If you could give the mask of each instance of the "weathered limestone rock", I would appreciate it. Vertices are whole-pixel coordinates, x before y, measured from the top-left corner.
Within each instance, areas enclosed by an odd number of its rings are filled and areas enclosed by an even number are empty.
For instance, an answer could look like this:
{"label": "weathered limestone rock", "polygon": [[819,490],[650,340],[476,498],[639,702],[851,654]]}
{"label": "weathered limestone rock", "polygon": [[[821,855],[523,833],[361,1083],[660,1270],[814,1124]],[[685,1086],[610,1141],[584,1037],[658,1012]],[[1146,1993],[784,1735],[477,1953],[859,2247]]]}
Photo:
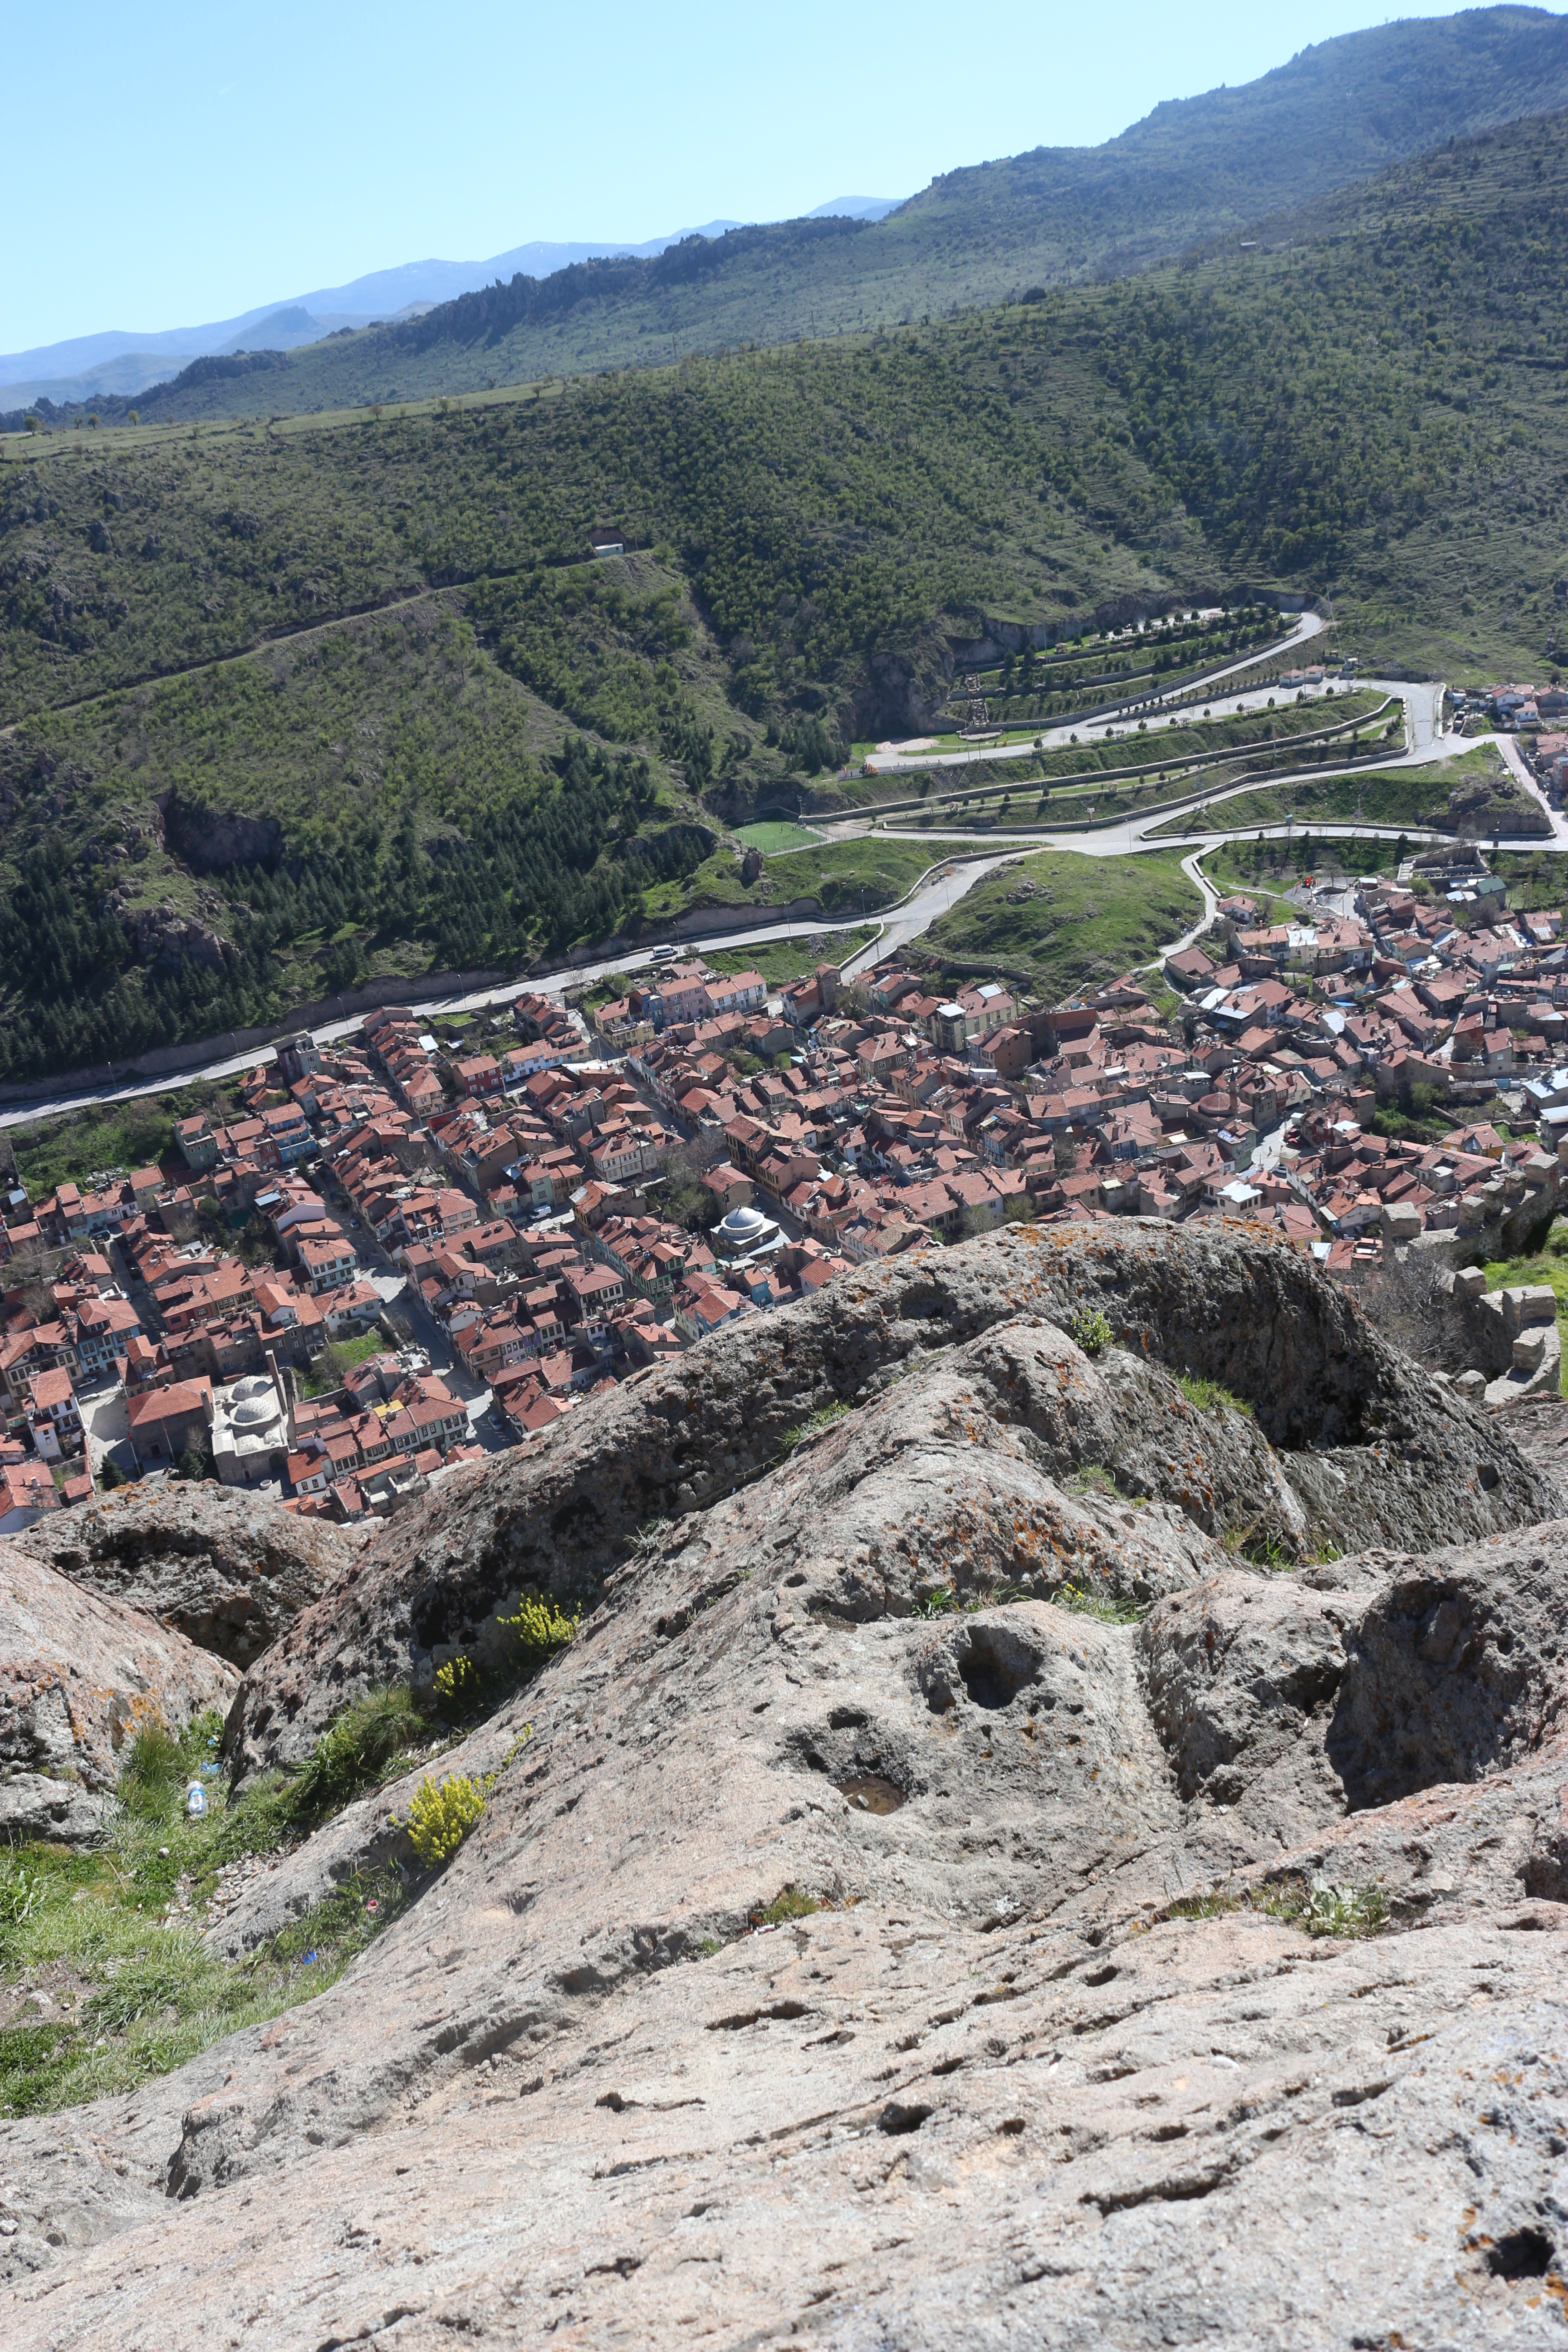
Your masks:
{"label": "weathered limestone rock", "polygon": [[274,1503],[218,1486],[172,1482],[155,1489],[127,1489],[97,1500],[15,1538],[18,1548],[92,1591],[142,1609],[196,1644],[243,1666],[258,1657],[335,1576],[350,1569],[363,1544],[359,1531],[301,1519]]}
{"label": "weathered limestone rock", "polygon": [[44,1837],[66,1843],[91,1843],[108,1828],[121,1748],[145,1722],[159,1719],[175,1732],[205,1708],[227,1706],[238,1682],[237,1672],[136,1610],[86,1593],[31,1556],[17,1538],[0,1542],[0,1837]]}
{"label": "weathered limestone rock", "polygon": [[[1561,2025],[1568,1880],[1568,1537],[1552,1475],[1568,1422],[1524,1408],[1526,1446],[1389,1351],[1310,1269],[1253,1242],[1097,1234],[974,1246],[921,1268],[875,1269],[754,1333],[722,1337],[516,1461],[481,1466],[358,1559],[249,1675],[230,1724],[237,1762],[284,1756],[376,1673],[416,1667],[529,1573],[593,1597],[577,1641],[439,1763],[489,1782],[485,1814],[447,1868],[335,1984],[130,2096],[0,2127],[0,2332],[60,2347],[246,2342],[784,2344],[991,2352],[997,2347],[1552,2346],[1568,2248],[1568,2072]],[[211,1940],[241,1953],[395,1840],[409,1783],[352,1807],[258,1883]],[[1387,1905],[1387,1929],[1365,1942],[1308,1935],[1301,1906],[1315,1877]],[[1113,1317],[1118,1344],[1087,1360],[1066,1330],[1086,1299]],[[649,1505],[676,1483],[705,1485],[705,1505],[657,1529]],[[1181,1388],[1173,1369],[1226,1383],[1253,1413]],[[851,1405],[780,1452],[780,1437],[836,1400]],[[1324,1559],[1325,1528],[1363,1530],[1352,1557]],[[1385,1540],[1402,1513],[1422,1549]]]}
{"label": "weathered limestone rock", "polygon": [[[1159,1226],[1016,1228],[940,1256],[866,1267],[810,1303],[721,1333],[697,1353],[637,1377],[592,1414],[568,1418],[521,1452],[476,1465],[396,1521],[284,1636],[247,1681],[227,1742],[242,1768],[303,1758],[336,1708],[376,1681],[426,1679],[439,1658],[472,1643],[498,1603],[526,1582],[592,1599],[650,1523],[726,1496],[769,1468],[788,1436],[826,1409],[879,1400],[849,1446],[853,1486],[876,1465],[874,1520],[857,1538],[868,1586],[906,1608],[973,1563],[965,1595],[1015,1581],[1039,1591],[1079,1573],[1140,1601],[1216,1565],[1215,1544],[1298,1558],[1311,1550],[1479,1536],[1557,1512],[1557,1488],[1524,1464],[1495,1421],[1397,1355],[1343,1291],[1286,1246],[1232,1224],[1177,1230]],[[1091,1366],[1064,1335],[1085,1306],[1106,1313],[1117,1344]],[[1250,1410],[1194,1405],[1171,1373],[1220,1382]]]}

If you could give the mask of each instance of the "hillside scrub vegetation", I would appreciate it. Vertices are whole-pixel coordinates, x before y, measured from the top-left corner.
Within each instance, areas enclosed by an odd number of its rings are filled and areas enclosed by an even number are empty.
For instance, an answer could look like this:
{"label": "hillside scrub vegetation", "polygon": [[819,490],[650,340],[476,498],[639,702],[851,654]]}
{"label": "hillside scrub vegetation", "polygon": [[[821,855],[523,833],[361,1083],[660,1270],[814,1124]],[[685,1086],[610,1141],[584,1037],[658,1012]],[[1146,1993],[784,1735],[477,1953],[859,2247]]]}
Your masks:
{"label": "hillside scrub vegetation", "polygon": [[[1568,425],[1556,388],[1568,332],[1559,256],[1568,239],[1568,118],[1551,115],[1456,142],[1272,226],[1258,242],[1106,285],[1050,289],[989,313],[571,382],[551,394],[345,420],[34,436],[0,468],[0,1076],[24,1076],[258,1022],[376,974],[510,970],[701,901],[761,904],[798,879],[777,869],[749,900],[718,819],[743,824],[792,782],[828,808],[846,789],[825,776],[851,743],[928,725],[952,684],[958,649],[994,622],[1058,643],[1100,619],[1182,606],[1238,579],[1331,598],[1341,640],[1365,667],[1529,677],[1551,665],[1561,623],[1561,518]],[[586,535],[609,514],[641,554],[593,563]]]}
{"label": "hillside scrub vegetation", "polygon": [[1067,851],[1030,856],[987,877],[931,929],[927,944],[957,974],[991,958],[999,968],[1026,981],[1045,1003],[1054,1002],[1075,988],[1093,989],[1152,959],[1160,948],[1192,927],[1202,916],[1203,899],[1172,852],[1097,859]]}

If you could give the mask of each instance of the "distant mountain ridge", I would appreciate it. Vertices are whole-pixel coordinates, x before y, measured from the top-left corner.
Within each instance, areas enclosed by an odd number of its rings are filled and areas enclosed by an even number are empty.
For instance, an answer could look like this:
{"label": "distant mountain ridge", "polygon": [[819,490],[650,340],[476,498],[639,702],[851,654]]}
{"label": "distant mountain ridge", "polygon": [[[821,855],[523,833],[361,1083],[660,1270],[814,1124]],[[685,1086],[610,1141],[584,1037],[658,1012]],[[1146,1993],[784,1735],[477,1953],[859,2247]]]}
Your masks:
{"label": "distant mountain ridge", "polygon": [[690,236],[654,255],[596,256],[541,274],[517,270],[397,324],[301,348],[258,376],[249,364],[195,372],[151,395],[141,415],[172,421],[227,415],[300,413],[449,395],[513,383],[868,329],[1017,299],[1051,287],[1131,275],[1333,194],[1449,142],[1568,106],[1568,19],[1538,8],[1501,6],[1441,19],[1401,21],[1314,46],[1255,82],[1162,105],[1120,137],[1094,149],[1044,149],[948,173],[875,221],[845,214]]}
{"label": "distant mountain ridge", "polygon": [[[605,257],[652,258],[688,236],[717,237],[742,225],[732,219],[718,219],[641,243],[532,241],[480,261],[457,262],[430,258],[374,272],[340,286],[317,289],[253,308],[227,320],[147,333],[111,330],[0,357],[0,385],[5,407],[26,407],[42,394],[58,405],[110,394],[130,396],[175,375],[184,359],[258,348],[293,349],[348,327],[361,328],[456,299],[497,278],[523,273],[542,278],[573,264]],[[844,195],[816,207],[806,218],[841,215],[878,220],[902,200]]]}

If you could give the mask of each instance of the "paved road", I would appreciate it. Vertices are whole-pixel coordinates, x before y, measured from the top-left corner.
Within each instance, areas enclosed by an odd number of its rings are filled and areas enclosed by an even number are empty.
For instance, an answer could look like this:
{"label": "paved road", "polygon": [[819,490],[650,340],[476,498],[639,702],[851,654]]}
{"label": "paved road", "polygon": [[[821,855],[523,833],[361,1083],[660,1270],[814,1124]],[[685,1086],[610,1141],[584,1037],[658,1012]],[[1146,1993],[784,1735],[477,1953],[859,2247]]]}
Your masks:
{"label": "paved road", "polygon": [[[1053,850],[1108,858],[1181,846],[1184,869],[1205,894],[1204,919],[1166,953],[1189,944],[1206,928],[1217,899],[1198,868],[1198,858],[1233,836],[1207,821],[1198,834],[1156,837],[1155,829],[1170,817],[1166,809],[1089,832],[965,832],[960,820],[941,830],[889,824],[882,828],[889,837],[917,840],[948,861],[932,867],[901,903],[881,915],[797,921],[689,940],[672,940],[610,959],[461,996],[407,1001],[428,1018],[505,1005],[528,991],[556,992],[641,969],[676,950],[700,953],[878,927],[878,938],[848,960],[844,971],[851,978],[923,933],[985,876],[1024,856]],[[1315,783],[1341,775],[1374,776],[1494,743],[1523,787],[1545,805],[1511,738],[1486,736],[1462,740],[1441,733],[1442,684],[1360,680],[1370,690],[1398,695],[1405,704],[1408,749],[1377,767],[1314,771]],[[214,1058],[199,1067],[156,1079],[109,1085],[64,1097],[37,1097],[0,1109],[0,1129],[67,1110],[174,1092],[191,1084],[233,1076],[276,1059],[270,1045],[226,1055],[216,1038]],[[1314,838],[1437,839],[1420,826],[1345,823],[1312,824]],[[1552,835],[1505,840],[1506,848],[1568,851],[1568,821],[1551,810]],[[1226,786],[1203,797],[1205,820],[1227,799],[1259,789],[1257,782]],[[362,1014],[318,1027],[317,1037],[330,1040],[357,1032]],[[826,838],[850,837],[867,830],[867,817],[821,827]],[[1280,823],[1260,829],[1267,838],[1285,837],[1293,828]],[[1222,698],[1209,706],[1218,716],[1228,707]]]}
{"label": "paved road", "polygon": [[[1442,684],[1368,678],[1356,681],[1356,690],[1398,698],[1404,705],[1407,748],[1384,765],[1423,765],[1453,751],[1457,739],[1443,738],[1441,718]],[[1215,698],[1204,708],[1215,720],[1258,709],[1257,689]],[[877,809],[872,806],[825,828],[833,837],[846,837],[876,826]],[[942,754],[941,765],[968,765],[977,759],[1034,755],[1033,742],[994,753],[966,753],[959,760]],[[1132,752],[1154,753],[1158,748],[1158,731],[1141,740],[1121,729],[1118,738]],[[938,764],[937,760],[914,758],[898,761],[899,768],[918,773]],[[1102,740],[1111,721],[1097,729],[1086,730],[1079,739],[1078,749]],[[1306,689],[1308,700],[1322,699],[1331,709],[1339,694],[1330,695],[1326,689]],[[1223,797],[1225,791],[1258,790],[1258,782],[1217,790],[1214,797]],[[1072,749],[1069,740],[1047,740],[1047,750]],[[1201,782],[1192,784],[1193,798],[1205,797]],[[1333,775],[1340,771],[1313,769],[1313,777]],[[1467,742],[1466,750],[1490,739],[1479,737]],[[1250,747],[1243,746],[1236,753],[1241,758]],[[880,829],[894,830],[896,819]],[[1108,781],[1107,792],[1117,788]]]}
{"label": "paved road", "polygon": [[[954,864],[938,848],[933,854],[942,860],[889,914],[795,921],[688,940],[673,940],[598,962],[580,965],[465,995],[428,999],[411,992],[406,1002],[427,1019],[505,1005],[525,992],[556,992],[590,984],[612,974],[639,971],[675,951],[697,954],[860,929],[879,922],[881,935],[852,961],[856,970],[924,930],[979,878],[1003,860],[971,856]],[[226,1054],[216,1038],[214,1058],[199,1066],[160,1077],[106,1085],[67,1097],[40,1096],[0,1108],[0,1128],[17,1126],[51,1114],[174,1092],[185,1087],[237,1075],[276,1060],[275,1048],[266,1045]],[[342,1038],[360,1030],[363,1013],[315,1028],[318,1040]]]}
{"label": "paved road", "polygon": [[850,979],[920,936],[986,876],[1013,860],[1005,854],[941,866],[929,874],[905,901],[883,920],[880,936],[847,962],[843,976]]}
{"label": "paved road", "polygon": [[1180,938],[1162,950],[1162,956],[1182,952],[1195,943],[1208,929],[1217,911],[1218,894],[1203,872],[1200,860],[1203,853],[1198,851],[1182,860],[1182,870],[1199,890],[1202,898],[1203,910],[1198,921]]}
{"label": "paved road", "polygon": [[[1021,758],[1032,756],[1038,739],[1047,750],[1068,749],[1074,741],[1090,741],[1124,724],[1126,712],[1164,709],[1163,697],[1154,689],[1128,698],[1089,725],[1071,721],[1044,729],[1026,740],[984,751],[975,747],[938,754],[906,754],[895,750],[869,754],[866,762],[868,771],[881,774],[909,771],[925,773],[937,767],[968,765],[976,759]],[[1276,650],[1279,655],[1296,651],[1328,626],[1321,616],[1309,611],[1300,615],[1288,638]],[[1253,667],[1265,656],[1256,654],[1216,670],[1204,683],[1206,688]],[[1224,698],[1219,702],[1205,701],[1204,707],[1219,710]],[[1173,688],[1172,704],[1188,688]],[[1184,706],[1190,716],[1192,706]]]}
{"label": "paved road", "polygon": [[[1530,772],[1516,738],[1504,734],[1486,739],[1493,742],[1521,788],[1539,803],[1552,824],[1552,847],[1568,847],[1568,818],[1561,812],[1552,809],[1541,787]],[[1550,845],[1538,841],[1537,846],[1545,847]]]}
{"label": "paved road", "polygon": [[[889,821],[881,830],[889,837],[953,844],[1027,843],[1037,850],[1074,851],[1096,856],[1120,856],[1184,845],[1211,849],[1239,834],[1247,837],[1285,838],[1300,829],[1292,822],[1229,829],[1208,821],[1227,801],[1269,787],[1269,779],[1253,779],[1195,796],[1189,808],[1203,818],[1190,834],[1161,833],[1173,815],[1169,806],[1093,830],[1008,832],[991,825],[982,833],[964,829],[961,814],[941,829]],[[1491,743],[1552,820],[1552,835],[1506,836],[1500,845],[1506,849],[1568,849],[1568,820],[1551,809],[1530,776],[1516,742],[1507,735],[1487,735],[1463,740],[1441,733],[1441,686],[1394,681],[1366,681],[1373,690],[1399,695],[1405,706],[1408,748],[1386,761],[1312,771],[1313,784],[1346,777],[1361,781],[1464,754]],[[1415,824],[1391,824],[1348,821],[1310,823],[1314,839],[1440,840],[1446,836]]]}

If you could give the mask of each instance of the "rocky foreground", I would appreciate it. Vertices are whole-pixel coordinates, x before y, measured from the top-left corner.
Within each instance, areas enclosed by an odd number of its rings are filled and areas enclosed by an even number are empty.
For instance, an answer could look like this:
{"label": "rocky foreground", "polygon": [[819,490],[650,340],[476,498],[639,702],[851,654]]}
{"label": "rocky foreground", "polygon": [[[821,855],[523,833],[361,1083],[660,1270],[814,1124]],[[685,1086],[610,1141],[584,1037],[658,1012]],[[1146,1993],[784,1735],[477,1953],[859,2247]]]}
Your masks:
{"label": "rocky foreground", "polygon": [[[1242,1228],[1015,1230],[936,1258],[864,1269],[813,1303],[724,1334],[514,1455],[468,1470],[368,1545],[258,1534],[256,1505],[205,1497],[198,1538],[74,1538],[96,1589],[87,1597],[26,1540],[28,1631],[0,1622],[0,1745],[14,1774],[58,1772],[29,1731],[48,1659],[68,1679],[72,1594],[104,1689],[110,1641],[145,1645],[136,1674],[190,1711],[253,1621],[283,1625],[235,1691],[225,1744],[236,1780],[302,1759],[347,1700],[394,1679],[423,1691],[453,1654],[481,1654],[521,1586],[585,1605],[577,1641],[441,1763],[494,1779],[483,1817],[449,1864],[331,1990],[125,2099],[0,2127],[0,2333],[35,2345],[782,2342],[858,2347],[1563,2345],[1568,2301],[1568,1525],[1539,1407],[1529,1441],[1395,1353],[1311,1266]],[[398,1853],[408,1782],[348,1807],[226,1909],[213,1948],[244,1954],[364,1860]],[[236,1529],[233,1590],[223,1584],[224,1511]]]}

